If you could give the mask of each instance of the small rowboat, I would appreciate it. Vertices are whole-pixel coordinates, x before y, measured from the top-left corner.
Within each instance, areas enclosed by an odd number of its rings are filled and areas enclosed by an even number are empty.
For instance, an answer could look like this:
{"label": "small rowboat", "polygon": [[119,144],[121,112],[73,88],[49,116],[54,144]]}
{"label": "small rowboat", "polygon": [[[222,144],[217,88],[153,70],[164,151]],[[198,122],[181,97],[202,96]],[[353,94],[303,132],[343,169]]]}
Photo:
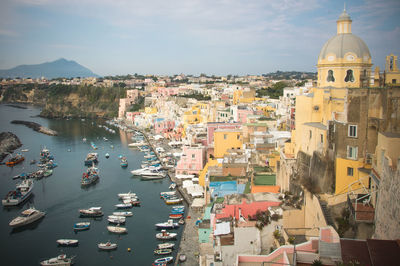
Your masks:
{"label": "small rowboat", "polygon": [[174,248],[175,244],[173,243],[161,243],[163,244],[158,244],[157,247],[159,249],[170,249]]}
{"label": "small rowboat", "polygon": [[108,216],[108,222],[116,224],[124,224],[126,220],[127,219],[123,216],[116,216],[110,215],[112,216]]}
{"label": "small rowboat", "polygon": [[109,232],[120,234],[127,233],[128,230],[124,227],[114,226],[107,226],[108,231],[111,231]]}
{"label": "small rowboat", "polygon": [[161,233],[157,233],[156,236],[157,239],[162,240],[167,240],[176,238],[177,234],[178,233],[170,233],[165,230],[162,230]]}
{"label": "small rowboat", "polygon": [[114,206],[119,209],[123,209],[132,208],[133,205],[129,203],[130,204],[118,204]]}
{"label": "small rowboat", "polygon": [[112,250],[117,248],[117,244],[116,243],[112,243],[109,241],[105,243],[100,243],[98,244],[98,248],[104,250]]}
{"label": "small rowboat", "polygon": [[172,253],[172,249],[171,248],[169,249],[158,249],[154,250],[154,254],[159,255],[166,255]]}
{"label": "small rowboat", "polygon": [[65,246],[69,246],[78,245],[79,241],[75,239],[58,239],[56,242],[60,245]]}
{"label": "small rowboat", "polygon": [[137,196],[136,193],[129,192],[127,193],[119,193],[118,196],[119,198],[130,197],[135,197]]}
{"label": "small rowboat", "polygon": [[165,257],[158,259],[155,260],[154,263],[169,263],[173,261],[173,257],[171,256],[167,257]]}
{"label": "small rowboat", "polygon": [[77,231],[88,230],[90,227],[90,222],[82,222],[78,223],[75,223],[73,227],[73,229]]}
{"label": "small rowboat", "polygon": [[113,212],[113,215],[116,216],[121,216],[126,217],[133,216],[133,213],[128,211],[126,212]]}
{"label": "small rowboat", "polygon": [[169,218],[172,219],[179,219],[183,217],[183,214],[181,213],[176,214],[172,213],[170,215],[169,213]]}

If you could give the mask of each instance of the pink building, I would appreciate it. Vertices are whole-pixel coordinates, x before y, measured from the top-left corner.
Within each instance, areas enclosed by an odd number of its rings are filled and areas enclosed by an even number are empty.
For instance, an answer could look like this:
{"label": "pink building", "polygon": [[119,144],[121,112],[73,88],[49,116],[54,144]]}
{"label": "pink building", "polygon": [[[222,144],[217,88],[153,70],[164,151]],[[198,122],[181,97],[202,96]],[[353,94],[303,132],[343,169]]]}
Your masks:
{"label": "pink building", "polygon": [[140,114],[140,112],[126,112],[126,115],[125,116],[127,120],[128,121],[133,123],[134,121],[135,116]]}
{"label": "pink building", "polygon": [[175,95],[179,94],[180,90],[180,88],[178,87],[162,87],[158,88],[158,93],[163,96],[168,96]]}
{"label": "pink building", "polygon": [[203,168],[205,164],[206,156],[206,151],[204,146],[184,146],[182,152],[183,154],[181,158],[178,162],[176,168],[176,174],[198,174]]}
{"label": "pink building", "polygon": [[237,116],[237,121],[240,123],[247,123],[247,117],[248,115],[252,115],[255,113],[251,110],[245,109],[238,109],[237,112],[238,118]]}
{"label": "pink building", "polygon": [[153,127],[156,134],[162,134],[168,132],[172,132],[175,127],[175,121],[171,120],[157,119],[154,122]]}
{"label": "pink building", "polygon": [[214,142],[214,131],[217,129],[237,129],[241,127],[241,123],[229,123],[213,122],[209,122],[211,123],[207,123],[207,146],[212,145]]}
{"label": "pink building", "polygon": [[127,98],[121,98],[119,103],[119,107],[118,118],[124,118],[128,107],[134,104],[139,95],[139,91],[136,89],[132,89],[134,90],[127,90]]}

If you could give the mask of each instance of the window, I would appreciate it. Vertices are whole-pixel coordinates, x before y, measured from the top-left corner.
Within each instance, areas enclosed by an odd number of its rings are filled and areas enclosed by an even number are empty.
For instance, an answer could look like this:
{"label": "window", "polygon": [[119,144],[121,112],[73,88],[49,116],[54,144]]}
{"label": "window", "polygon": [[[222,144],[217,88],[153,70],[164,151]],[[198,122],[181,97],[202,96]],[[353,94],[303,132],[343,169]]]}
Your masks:
{"label": "window", "polygon": [[357,125],[349,125],[348,128],[348,137],[352,137],[356,138],[357,136]]}
{"label": "window", "polygon": [[358,147],[351,146],[347,146],[347,156],[349,159],[353,159],[356,160],[358,155]]}
{"label": "window", "polygon": [[355,78],[354,80],[353,71],[354,70],[349,69],[351,70],[347,70],[345,80],[345,82],[354,82]]}
{"label": "window", "polygon": [[396,79],[392,79],[392,84],[396,84]]}
{"label": "window", "polygon": [[327,81],[328,82],[335,82],[335,79],[333,75],[333,70],[328,70]]}
{"label": "window", "polygon": [[320,142],[323,143],[323,134],[320,134]]}
{"label": "window", "polygon": [[192,154],[192,159],[196,158],[195,157],[195,154]]}
{"label": "window", "polygon": [[227,134],[224,134],[224,140],[228,139],[227,138]]}
{"label": "window", "polygon": [[312,136],[312,132],[313,131],[309,130],[309,137],[311,140]]}
{"label": "window", "polygon": [[240,139],[240,135],[238,133],[237,138],[238,141]]}
{"label": "window", "polygon": [[347,167],[347,175],[349,176],[353,176],[354,174],[354,169],[351,167]]}

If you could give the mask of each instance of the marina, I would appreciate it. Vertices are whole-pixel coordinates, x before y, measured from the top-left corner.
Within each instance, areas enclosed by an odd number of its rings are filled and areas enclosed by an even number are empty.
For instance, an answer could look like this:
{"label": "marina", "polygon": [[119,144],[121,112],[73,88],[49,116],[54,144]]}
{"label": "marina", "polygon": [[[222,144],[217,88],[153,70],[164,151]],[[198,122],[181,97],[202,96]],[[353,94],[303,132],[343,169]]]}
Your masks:
{"label": "marina", "polygon": [[[167,221],[171,210],[160,198],[160,192],[168,190],[171,183],[169,178],[155,180],[141,181],[140,177],[131,175],[130,171],[139,168],[142,161],[146,160],[145,153],[128,148],[132,134],[114,128],[115,134],[104,128],[97,127],[97,123],[105,123],[100,121],[75,119],[69,120],[49,120],[38,117],[30,117],[39,113],[39,109],[29,106],[26,110],[0,105],[0,126],[2,131],[12,131],[20,138],[23,145],[20,149],[29,149],[24,154],[25,160],[14,167],[0,166],[1,179],[0,194],[3,199],[9,190],[15,190],[16,184],[21,182],[20,178],[13,180],[14,176],[37,171],[37,164],[29,164],[33,160],[39,161],[39,154],[44,146],[50,151],[58,165],[50,176],[35,179],[31,197],[17,207],[9,207],[1,209],[0,222],[4,225],[0,226],[0,236],[3,240],[1,247],[4,255],[3,260],[5,265],[35,265],[64,253],[69,258],[74,256],[74,265],[150,265],[161,256],[153,253],[161,242],[154,237],[158,232],[154,225],[162,221]],[[83,162],[88,153],[93,152],[92,141],[95,145],[99,158],[104,158],[107,152],[110,159],[102,159],[97,166],[101,174],[99,181],[89,186],[81,187],[82,174],[87,168]],[[25,226],[13,229],[7,224],[24,210],[30,207],[34,207],[46,213],[45,217]],[[43,135],[28,128],[8,123],[13,119],[32,120],[58,132],[58,136]],[[117,234],[108,231],[107,226],[111,226],[106,218],[111,215],[127,216],[124,226],[129,233]],[[114,205],[122,203],[122,199],[140,197],[140,207],[117,210]],[[80,217],[80,210],[86,210],[93,206],[102,208],[103,216],[93,217]],[[111,259],[108,252],[101,252],[97,245],[109,241],[118,245],[117,249],[113,250]],[[170,255],[175,259],[183,227],[174,230],[177,238],[169,240],[175,247]],[[90,229],[74,233],[73,225],[80,222],[90,222]],[[79,240],[79,246],[60,246],[55,244],[57,240]],[[127,169],[121,168],[119,154],[124,155],[129,163]],[[25,249],[24,256],[20,256],[20,252],[15,249],[16,246]],[[117,195],[123,193],[130,194],[121,196],[121,201]],[[85,143],[82,138],[88,139]],[[40,245],[35,244],[40,240]]]}

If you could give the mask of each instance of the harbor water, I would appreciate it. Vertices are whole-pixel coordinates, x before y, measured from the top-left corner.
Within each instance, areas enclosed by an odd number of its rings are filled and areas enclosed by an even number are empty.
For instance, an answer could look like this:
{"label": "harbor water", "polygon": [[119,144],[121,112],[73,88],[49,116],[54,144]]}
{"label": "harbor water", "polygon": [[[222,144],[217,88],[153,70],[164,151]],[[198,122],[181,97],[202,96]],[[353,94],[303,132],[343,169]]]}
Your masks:
{"label": "harbor water", "polygon": [[[0,166],[0,195],[3,199],[9,190],[13,190],[18,180],[13,180],[13,176],[26,172],[31,172],[37,169],[37,165],[31,165],[30,161],[34,159],[38,160],[40,151],[44,147],[48,148],[58,165],[53,171],[53,175],[35,181],[32,197],[18,207],[2,207],[0,214],[0,246],[2,257],[2,265],[38,265],[41,260],[57,256],[62,253],[76,256],[74,265],[151,265],[154,260],[162,256],[154,255],[153,251],[160,242],[154,237],[158,232],[153,224],[167,221],[171,207],[164,204],[158,195],[162,191],[167,191],[171,181],[167,178],[156,181],[143,181],[129,174],[131,170],[139,168],[145,153],[128,148],[132,134],[115,129],[117,133],[113,134],[98,125],[105,125],[104,121],[75,119],[67,120],[56,120],[37,117],[40,112],[39,108],[31,106],[21,109],[2,104],[0,108],[0,132],[8,131],[16,134],[23,144],[16,152],[26,149],[24,162],[13,167]],[[107,216],[118,210],[113,206],[122,202],[118,200],[117,194],[130,191],[136,193],[141,201],[141,207],[132,207],[133,217],[127,217],[125,226],[128,230],[128,234],[118,235],[108,232]],[[82,188],[80,183],[82,174],[87,168],[84,164],[84,159],[89,152],[98,152],[100,181],[87,188]],[[46,212],[46,216],[34,224],[13,230],[8,223],[30,205],[38,209]],[[21,120],[35,122],[58,132],[58,136],[49,136],[35,131],[23,125],[10,124],[11,120]],[[101,206],[105,214],[101,219],[80,218],[78,209]],[[115,251],[99,251],[97,243],[109,241],[119,244]],[[59,247],[55,240],[62,239],[79,239],[78,247]],[[90,230],[74,233],[73,228],[75,222],[91,221]],[[179,238],[182,232],[182,227],[170,231],[178,233],[178,239],[170,241],[176,243],[174,255],[179,245]],[[126,156],[129,166],[125,169],[120,166],[120,155]],[[89,143],[95,142],[98,149],[94,151]],[[106,153],[110,153],[110,159],[105,158]],[[83,142],[84,137],[87,141]]]}

